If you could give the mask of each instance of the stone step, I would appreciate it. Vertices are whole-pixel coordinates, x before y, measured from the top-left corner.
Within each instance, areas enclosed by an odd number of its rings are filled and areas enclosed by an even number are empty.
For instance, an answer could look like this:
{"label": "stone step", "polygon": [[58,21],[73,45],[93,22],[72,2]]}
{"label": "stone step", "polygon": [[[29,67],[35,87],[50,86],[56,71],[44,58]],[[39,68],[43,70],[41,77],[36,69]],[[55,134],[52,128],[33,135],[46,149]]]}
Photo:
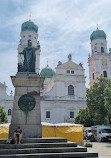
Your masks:
{"label": "stone step", "polygon": [[0,144],[0,149],[17,149],[32,148],[47,148],[62,147],[77,147],[77,143],[71,142],[62,142],[58,143],[28,143],[24,144],[26,143],[22,144]]}
{"label": "stone step", "polygon": [[[54,138],[22,138],[22,141],[20,142],[25,143],[53,143],[56,142],[54,143],[59,142],[67,142],[67,139],[63,138],[59,138],[55,137],[56,138],[52,137]],[[0,139],[0,144],[5,144],[10,140],[7,139]]]}
{"label": "stone step", "polygon": [[67,142],[67,139],[63,138],[23,138],[21,142],[24,143],[50,143],[63,142]]}
{"label": "stone step", "polygon": [[81,147],[62,147],[58,148],[32,148],[18,149],[0,149],[0,155],[1,155],[4,154],[2,155],[11,154],[24,154],[39,153],[56,153],[71,152],[87,152],[87,148]]}
{"label": "stone step", "polygon": [[53,158],[51,157],[55,158],[53,157],[58,158],[84,158],[91,157],[89,158],[94,157],[96,157],[94,158],[98,157],[98,154],[97,153],[83,152],[68,152],[64,153],[37,153],[33,154],[35,153],[31,154],[12,154],[4,155],[0,155],[0,158]]}

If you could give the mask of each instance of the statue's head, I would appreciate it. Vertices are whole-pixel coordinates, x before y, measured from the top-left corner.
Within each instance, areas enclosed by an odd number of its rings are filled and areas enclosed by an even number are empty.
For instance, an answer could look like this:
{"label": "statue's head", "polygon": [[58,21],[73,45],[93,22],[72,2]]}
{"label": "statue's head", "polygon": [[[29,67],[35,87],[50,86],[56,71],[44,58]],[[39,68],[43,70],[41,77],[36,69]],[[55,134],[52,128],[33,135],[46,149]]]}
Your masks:
{"label": "statue's head", "polygon": [[32,45],[32,44],[31,40],[28,40],[28,47],[31,47]]}

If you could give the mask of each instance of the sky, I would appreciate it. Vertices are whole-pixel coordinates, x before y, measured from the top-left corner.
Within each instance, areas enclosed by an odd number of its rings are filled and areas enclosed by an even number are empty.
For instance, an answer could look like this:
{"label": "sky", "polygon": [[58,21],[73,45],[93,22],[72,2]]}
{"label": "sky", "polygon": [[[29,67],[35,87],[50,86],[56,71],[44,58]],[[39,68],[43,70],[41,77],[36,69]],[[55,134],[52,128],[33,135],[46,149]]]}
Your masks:
{"label": "sky", "polygon": [[10,77],[17,73],[17,53],[18,55],[17,48],[19,43],[20,37],[21,26],[23,22],[29,20],[29,16],[31,13],[31,19],[34,23],[38,25],[39,41],[41,46],[40,65],[40,69],[46,67],[48,58],[48,64],[53,70],[57,65],[59,60],[63,63],[68,61],[67,57],[69,53],[72,54],[72,59],[75,63],[79,64],[80,62],[83,63],[83,67],[85,68],[86,83],[86,87],[88,87],[89,79],[88,58],[88,54],[91,53],[90,44],[90,36],[93,31],[97,29],[97,23],[100,29],[104,30],[107,36],[108,46],[108,51],[111,46],[111,0],[0,0],[0,82],[4,83],[5,82],[7,86],[7,93],[10,94],[10,90],[14,90]]}

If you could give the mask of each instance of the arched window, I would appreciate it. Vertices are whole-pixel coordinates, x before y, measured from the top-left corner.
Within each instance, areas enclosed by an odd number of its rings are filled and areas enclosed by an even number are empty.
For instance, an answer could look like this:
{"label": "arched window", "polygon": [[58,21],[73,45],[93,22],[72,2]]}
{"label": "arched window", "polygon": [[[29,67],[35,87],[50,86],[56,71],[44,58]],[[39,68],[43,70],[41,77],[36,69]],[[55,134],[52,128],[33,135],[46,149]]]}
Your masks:
{"label": "arched window", "polygon": [[12,112],[11,109],[8,109],[8,115],[11,115]]}
{"label": "arched window", "polygon": [[103,76],[106,77],[107,77],[107,71],[103,71]]}
{"label": "arched window", "polygon": [[74,87],[71,85],[69,85],[68,88],[68,95],[72,95],[73,97],[74,93]]}
{"label": "arched window", "polygon": [[101,52],[104,52],[104,47],[101,47]]}

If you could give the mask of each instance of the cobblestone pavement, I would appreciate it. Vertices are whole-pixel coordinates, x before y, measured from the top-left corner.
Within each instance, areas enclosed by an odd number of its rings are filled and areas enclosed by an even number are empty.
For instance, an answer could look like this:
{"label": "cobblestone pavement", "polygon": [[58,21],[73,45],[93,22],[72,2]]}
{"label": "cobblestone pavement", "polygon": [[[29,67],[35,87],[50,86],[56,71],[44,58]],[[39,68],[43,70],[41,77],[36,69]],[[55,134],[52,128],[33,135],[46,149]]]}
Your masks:
{"label": "cobblestone pavement", "polygon": [[98,152],[99,156],[99,158],[111,158],[111,142],[103,142],[105,143],[99,142],[92,142],[93,147],[91,148],[86,148],[89,150],[87,151]]}

